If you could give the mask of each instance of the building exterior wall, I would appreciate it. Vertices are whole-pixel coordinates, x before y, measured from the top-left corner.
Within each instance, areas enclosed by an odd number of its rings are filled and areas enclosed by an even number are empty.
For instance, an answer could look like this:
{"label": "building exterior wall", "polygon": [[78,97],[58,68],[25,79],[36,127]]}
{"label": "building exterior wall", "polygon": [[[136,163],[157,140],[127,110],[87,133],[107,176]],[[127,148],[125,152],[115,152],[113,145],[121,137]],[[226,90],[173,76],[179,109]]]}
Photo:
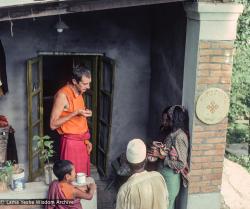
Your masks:
{"label": "building exterior wall", "polygon": [[10,22],[4,22],[0,23],[0,28],[1,32],[0,37],[5,50],[7,75],[9,87],[9,93],[0,98],[0,114],[6,115],[15,130],[16,141],[18,149],[19,163],[25,163],[27,172],[28,155],[27,122],[27,105],[26,82],[26,62],[29,58],[36,57],[38,51],[45,51],[49,52],[56,51],[67,52],[104,53],[109,57],[116,61],[116,65],[114,91],[113,114],[112,123],[113,121],[110,148],[110,154],[109,159],[115,158],[126,147],[127,141],[133,137],[138,137],[145,138],[148,118],[148,109],[150,78],[150,28],[148,10],[144,8],[129,9],[92,13],[86,14],[86,13],[62,16],[63,21],[69,25],[70,29],[65,31],[61,34],[57,33],[54,27],[59,17],[49,17],[37,18],[34,22],[32,19],[15,21],[13,28],[14,36],[11,38],[10,29]]}
{"label": "building exterior wall", "polygon": [[151,47],[151,72],[149,116],[148,125],[148,139],[156,138],[159,133],[161,114],[164,108],[169,105],[181,104],[182,98],[183,73],[184,63],[186,28],[186,16],[182,4],[177,3],[163,7],[159,7],[154,13],[152,26]]}
{"label": "building exterior wall", "polygon": [[[189,193],[202,193],[219,192],[220,190],[224,156],[226,142],[227,124],[227,118],[220,122],[214,125],[207,125],[203,123],[195,115],[192,141],[191,182],[189,189]],[[196,97],[196,101],[201,93],[205,90],[211,87],[214,87],[222,89],[230,96],[230,89],[232,69],[233,41],[207,41],[201,40],[199,43],[197,76]]]}
{"label": "building exterior wall", "polygon": [[[0,28],[1,32],[0,37],[5,50],[9,90],[8,94],[0,98],[0,113],[6,115],[16,131],[16,140],[18,148],[19,163],[24,163],[27,169],[28,164],[27,113],[26,74],[26,60],[37,56],[39,51],[48,52],[58,52],[102,53],[115,60],[116,64],[110,146],[108,158],[108,167],[111,172],[110,163],[124,151],[129,140],[136,137],[148,140],[148,125],[150,124],[151,135],[158,131],[160,119],[160,113],[167,104],[181,103],[185,36],[185,14],[181,3],[159,5],[86,13],[73,14],[60,16],[70,28],[59,35],[54,27],[58,20],[56,16],[14,21],[13,32],[15,36],[11,37],[9,22],[0,22]],[[154,115],[155,110],[158,115]],[[153,119],[149,115],[153,115]]]}
{"label": "building exterior wall", "polygon": [[[217,124],[209,125],[201,122],[195,114],[196,102],[201,93],[214,86],[223,90],[229,95],[231,83],[233,48],[236,31],[237,19],[242,10],[241,5],[225,3],[199,2],[201,3],[188,3],[184,6],[187,13],[187,28],[185,41],[185,16],[179,4],[172,7],[172,14],[176,11],[176,16],[172,16],[171,13],[163,13],[167,10],[154,10],[155,14],[154,19],[149,8],[137,8],[96,13],[65,16],[65,21],[71,19],[70,30],[66,33],[58,35],[53,28],[57,18],[53,17],[42,18],[35,21],[27,20],[14,22],[14,37],[10,37],[10,27],[8,22],[0,23],[0,37],[5,49],[6,57],[9,92],[6,96],[0,98],[0,113],[8,116],[11,124],[16,130],[16,136],[20,162],[27,162],[27,146],[26,79],[26,60],[37,55],[37,51],[93,52],[104,53],[109,57],[116,60],[116,67],[113,113],[109,159],[112,160],[125,150],[128,141],[135,137],[145,138],[155,136],[157,128],[157,122],[160,118],[160,113],[166,105],[180,103],[182,97],[182,104],[188,108],[190,123],[190,166],[191,170],[188,191],[188,199],[182,198],[180,208],[197,209],[220,209],[220,189],[226,138],[227,118]],[[185,46],[185,57],[180,51]]]}

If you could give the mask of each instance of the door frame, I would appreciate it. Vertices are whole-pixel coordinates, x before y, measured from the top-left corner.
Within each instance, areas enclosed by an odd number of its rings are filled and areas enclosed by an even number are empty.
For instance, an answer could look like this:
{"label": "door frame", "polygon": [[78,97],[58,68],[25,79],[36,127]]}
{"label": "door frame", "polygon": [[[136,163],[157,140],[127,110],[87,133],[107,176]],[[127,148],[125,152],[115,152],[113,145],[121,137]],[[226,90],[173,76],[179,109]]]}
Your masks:
{"label": "door frame", "polygon": [[[92,103],[92,108],[96,109],[95,114],[94,112],[92,121],[96,121],[91,125],[95,125],[94,129],[93,138],[95,138],[93,141],[93,154],[91,157],[91,162],[97,166],[98,150],[97,145],[98,147],[99,133],[98,116],[99,112],[98,108],[99,104],[98,97],[99,96],[98,89],[99,82],[100,76],[95,69],[92,73],[92,77],[96,80],[96,84],[94,88],[92,98],[96,101]],[[101,62],[107,58],[104,53],[90,53],[68,52],[50,52],[40,51],[35,59],[41,59],[41,62],[39,66],[41,75],[39,76],[43,76],[43,69],[42,60],[44,56],[95,56],[95,64],[94,68],[98,69],[99,67],[103,67]],[[108,165],[108,157],[110,140],[111,132],[112,114],[113,100],[113,92],[111,97],[110,112],[110,119],[108,139],[108,147],[105,154],[105,161],[104,175],[106,174]],[[32,143],[32,129],[30,128],[32,113],[30,108],[32,105],[29,100],[28,105],[28,132],[29,146],[32,146],[31,141]],[[29,175],[29,179],[32,180],[42,172],[40,168],[36,175],[32,175],[32,166],[30,161],[32,154],[29,147]],[[42,93],[44,87],[42,82],[41,87],[40,110],[43,116],[44,107],[43,106],[43,97]],[[29,93],[33,91],[30,88],[29,82],[32,82],[27,73],[27,89],[28,97],[30,97]],[[112,86],[112,90],[114,91],[114,72],[113,70]],[[41,126],[40,134],[43,135],[43,126]],[[30,67],[27,61],[27,71]],[[114,62],[111,58],[108,59]],[[115,70],[115,64],[114,67]],[[30,60],[32,59],[27,59]]]}
{"label": "door frame", "polygon": [[[41,137],[43,134],[43,109],[42,102],[43,96],[42,67],[42,57],[40,56],[36,56],[38,57],[32,58],[27,60],[27,84],[28,106],[28,145],[29,173],[29,180],[32,180],[41,174],[43,165],[42,162],[39,157],[39,153],[37,149],[33,147],[33,136],[36,135],[32,132],[34,127],[38,127],[38,133]],[[38,96],[37,116],[38,116],[37,120],[33,121],[32,113],[33,107],[33,98],[35,97]],[[38,84],[37,83],[33,83],[33,77],[32,66],[33,64],[37,64],[37,68]],[[33,170],[33,160],[38,157],[38,169],[34,171]]]}

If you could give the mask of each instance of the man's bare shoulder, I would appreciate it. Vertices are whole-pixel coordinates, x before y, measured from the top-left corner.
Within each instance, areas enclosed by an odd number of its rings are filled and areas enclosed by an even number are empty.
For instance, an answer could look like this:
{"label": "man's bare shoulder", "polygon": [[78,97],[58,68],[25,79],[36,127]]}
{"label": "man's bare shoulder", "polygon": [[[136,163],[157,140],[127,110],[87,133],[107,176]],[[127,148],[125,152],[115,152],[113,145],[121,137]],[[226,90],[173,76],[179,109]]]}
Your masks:
{"label": "man's bare shoulder", "polygon": [[54,97],[54,99],[59,100],[65,100],[67,98],[65,93],[61,92],[57,92]]}
{"label": "man's bare shoulder", "polygon": [[54,97],[54,106],[58,108],[59,107],[63,106],[63,108],[67,109],[68,107],[68,100],[66,94],[65,94],[62,92],[57,92],[55,96]]}

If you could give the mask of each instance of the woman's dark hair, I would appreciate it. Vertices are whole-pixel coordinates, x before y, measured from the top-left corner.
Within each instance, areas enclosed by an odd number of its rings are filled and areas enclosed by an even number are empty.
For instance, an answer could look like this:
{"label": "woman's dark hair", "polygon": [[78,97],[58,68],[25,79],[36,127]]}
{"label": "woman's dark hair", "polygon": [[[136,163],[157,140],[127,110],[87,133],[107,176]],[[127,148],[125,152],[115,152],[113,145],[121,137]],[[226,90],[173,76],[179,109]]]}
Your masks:
{"label": "woman's dark hair", "polygon": [[[160,131],[163,132],[165,132],[165,135],[168,135],[170,132],[170,127],[169,126],[167,127],[163,127],[165,126],[161,123],[160,127]],[[161,116],[163,120],[164,113],[165,114],[167,114],[168,121],[170,121],[170,116],[169,118],[168,112],[171,107],[172,106],[167,106],[163,111]]]}
{"label": "woman's dark hair", "polygon": [[77,67],[73,67],[72,74],[72,79],[75,79],[77,82],[78,84],[81,80],[83,75],[84,76],[88,78],[92,77],[91,76],[91,71],[85,66],[75,66]]}
{"label": "woman's dark hair", "polygon": [[181,129],[185,132],[188,133],[189,125],[189,121],[188,114],[186,110],[187,109],[185,109],[180,106],[176,106],[173,111],[173,114],[171,120],[172,126],[172,130],[176,130],[180,128]]}
{"label": "woman's dark hair", "polygon": [[55,175],[58,179],[59,181],[63,180],[66,174],[71,174],[73,167],[73,163],[71,161],[65,160],[59,160],[55,162],[53,167],[53,171]]}
{"label": "woman's dark hair", "polygon": [[171,107],[172,106],[168,106],[163,110],[162,115],[163,116],[164,114],[168,114],[168,112]]}

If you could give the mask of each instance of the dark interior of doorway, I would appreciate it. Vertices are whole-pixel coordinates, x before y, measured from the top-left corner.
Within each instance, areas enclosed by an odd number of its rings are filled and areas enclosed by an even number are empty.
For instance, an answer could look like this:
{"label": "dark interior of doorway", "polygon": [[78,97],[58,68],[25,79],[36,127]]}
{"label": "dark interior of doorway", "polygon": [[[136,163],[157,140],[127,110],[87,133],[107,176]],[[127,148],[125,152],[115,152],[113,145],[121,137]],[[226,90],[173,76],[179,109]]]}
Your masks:
{"label": "dark interior of doorway", "polygon": [[[80,66],[84,65],[90,68],[92,73],[92,66],[90,66],[90,61],[95,56],[87,55],[44,55],[43,58],[43,106],[44,113],[43,116],[43,127],[44,135],[49,135],[53,139],[54,143],[54,149],[55,153],[51,160],[52,162],[59,159],[59,153],[60,137],[57,132],[50,129],[50,114],[52,109],[54,97],[57,91],[67,83],[70,79],[73,66],[80,65]],[[87,91],[84,96],[85,104],[89,109],[92,109],[92,104],[89,99],[89,91]],[[90,132],[92,132],[92,128],[90,128],[90,124],[92,119],[88,120]],[[91,153],[91,159],[97,153]],[[92,83],[91,86],[92,89]]]}
{"label": "dark interior of doorway", "polygon": [[50,115],[52,108],[54,96],[58,90],[60,88],[65,85],[71,76],[72,65],[74,57],[75,56],[43,56],[43,97],[44,119],[43,117],[44,125],[44,135],[48,135],[53,139],[54,143],[54,148],[55,154],[53,158],[52,157],[52,161],[58,160],[59,158],[59,146],[60,138],[59,134],[55,131],[50,130]]}
{"label": "dark interior of doorway", "polygon": [[50,122],[50,115],[53,104],[54,96],[58,90],[68,82],[71,77],[72,67],[78,65],[84,65],[91,70],[92,78],[90,89],[84,93],[84,99],[86,107],[92,110],[92,117],[88,119],[88,124],[91,137],[91,141],[93,145],[93,149],[91,153],[91,163],[96,166],[100,175],[106,176],[108,163],[107,159],[109,148],[112,112],[112,100],[114,84],[114,77],[115,61],[103,55],[97,54],[71,54],[69,55],[42,55],[43,65],[42,69],[43,79],[43,124],[43,134],[51,136],[54,141],[54,149],[56,153],[51,161],[59,159],[59,149],[60,137],[56,131],[51,131],[49,126]]}

